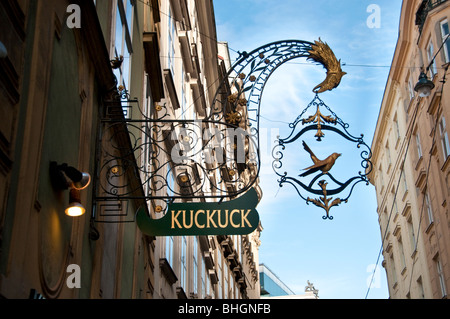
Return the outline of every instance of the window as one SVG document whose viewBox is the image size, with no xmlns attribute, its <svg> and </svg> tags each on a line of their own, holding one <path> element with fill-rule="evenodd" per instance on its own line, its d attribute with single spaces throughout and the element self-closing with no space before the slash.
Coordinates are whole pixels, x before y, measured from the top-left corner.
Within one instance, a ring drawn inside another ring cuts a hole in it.
<svg viewBox="0 0 450 319">
<path fill-rule="evenodd" d="M 408 83 L 408 90 L 410 101 L 413 99 L 415 94 L 413 82 L 412 82 L 411 78 L 409 78 Z"/>
<path fill-rule="evenodd" d="M 447 295 L 445 281 L 444 273 L 443 272 L 441 263 L 438 257 L 436 259 L 435 257 L 435 262 L 438 276 L 440 284 L 441 292 L 442 297 L 445 297 Z"/>
<path fill-rule="evenodd" d="M 446 39 L 447 40 L 443 46 L 444 50 L 445 61 L 446 63 L 450 62 L 450 39 L 448 39 L 449 33 L 450 35 L 449 29 L 449 25 L 447 20 L 443 20 L 440 24 L 441 29 L 441 33 L 442 41 L 443 43 Z"/>
<path fill-rule="evenodd" d="M 173 267 L 173 256 L 174 240 L 172 236 L 168 237 L 165 237 L 165 257 L 169 264 L 170 265 Z"/>
<path fill-rule="evenodd" d="M 229 278 L 228 273 L 225 269 L 223 285 L 224 296 L 224 299 L 229 299 L 230 297 L 229 292 Z"/>
<path fill-rule="evenodd" d="M 419 132 L 416 132 L 415 137 L 416 142 L 417 150 L 418 159 L 422 158 L 422 151 L 420 137 Z"/>
<path fill-rule="evenodd" d="M 427 47 L 427 53 L 428 63 L 431 64 L 429 69 L 430 73 L 430 78 L 433 79 L 433 78 L 437 73 L 436 62 L 434 58 L 434 48 L 431 39 Z"/>
<path fill-rule="evenodd" d="M 204 287 L 204 292 L 205 292 L 203 296 L 206 297 L 213 296 L 214 292 L 211 289 L 211 283 L 209 273 L 207 269 L 206 270 L 206 265 L 203 261 L 203 258 L 202 261 L 203 266 L 202 268 L 204 272 L 204 275 L 202 275 L 202 278 L 205 278 Z"/>
<path fill-rule="evenodd" d="M 177 184 L 173 175 L 173 171 L 169 168 L 168 172 L 166 172 L 167 180 L 167 185 L 166 190 L 167 188 L 166 196 L 169 197 L 174 195 L 172 194 L 175 194 Z M 171 154 L 168 154 L 169 156 L 168 160 L 172 159 L 171 158 Z M 170 149 L 170 150 L 172 154 L 173 149 Z M 170 136 L 166 137 L 169 138 L 173 138 Z"/>
<path fill-rule="evenodd" d="M 193 236 L 193 271 L 192 269 L 193 277 L 193 281 L 192 292 L 195 294 L 197 294 L 198 288 L 197 290 L 198 280 L 198 255 L 198 241 L 196 236 Z"/>
<path fill-rule="evenodd" d="M 428 220 L 429 224 L 433 223 L 433 221 L 434 221 L 432 208 L 428 193 L 425 193 L 425 197 L 427 212 Z"/>
<path fill-rule="evenodd" d="M 446 124 L 445 119 L 442 115 L 442 117 L 439 123 L 439 127 L 441 143 L 442 148 L 443 152 L 444 159 L 445 161 L 450 154 L 450 147 L 448 135 L 446 128 Z"/>
<path fill-rule="evenodd" d="M 389 261 L 390 268 L 388 269 L 390 270 L 389 272 L 391 276 L 391 284 L 394 286 L 397 282 L 397 276 L 396 271 L 395 262 L 393 254 L 390 254 L 389 259 L 390 263 Z"/>
<path fill-rule="evenodd" d="M 404 168 L 402 168 L 400 173 L 402 178 L 403 188 L 405 194 L 408 190 L 408 186 L 406 178 L 406 174 L 405 173 Z"/>
<path fill-rule="evenodd" d="M 382 167 L 380 164 L 379 171 L 379 175 L 378 173 L 379 179 L 379 183 L 378 188 L 380 192 L 380 194 L 382 194 L 384 189 L 385 184 L 384 183 L 384 178 L 382 168 Z"/>
<path fill-rule="evenodd" d="M 389 143 L 386 143 L 385 148 L 386 158 L 387 164 L 386 162 L 387 166 L 387 172 L 389 172 L 390 168 L 392 163 L 391 158 L 389 146 Z"/>
<path fill-rule="evenodd" d="M 124 51 L 123 48 L 125 36 L 124 37 L 123 19 L 122 21 L 121 10 L 118 8 L 120 7 L 120 3 L 119 3 L 116 9 L 115 29 L 114 48 L 114 53 L 116 57 L 120 57 L 121 54 L 123 56 Z M 120 78 L 120 69 L 118 69 L 114 72 L 119 72 L 116 76 L 118 75 L 118 81 Z"/>
<path fill-rule="evenodd" d="M 112 59 L 119 58 L 123 60 L 119 67 L 113 70 L 119 87 L 121 92 L 124 93 L 130 90 L 130 74 L 132 50 L 131 37 L 131 29 L 133 25 L 133 6 L 130 0 L 118 0 L 117 3 L 115 18 L 115 24 L 114 45 L 112 55 L 113 55 Z M 129 105 L 122 108 L 126 119 L 130 119 L 132 110 Z"/>
<path fill-rule="evenodd" d="M 181 245 L 180 266 L 180 286 L 184 288 L 185 291 L 187 291 L 186 283 L 187 265 L 187 240 L 186 236 L 182 236 L 181 239 Z"/>
<path fill-rule="evenodd" d="M 205 299 L 206 298 L 208 294 L 206 285 L 207 277 L 207 276 L 209 277 L 205 269 L 206 266 L 205 265 L 202 258 L 201 259 L 201 294 L 202 292 L 201 298 Z"/>
<path fill-rule="evenodd" d="M 128 32 L 130 35 L 130 39 L 133 29 L 132 30 L 133 25 L 133 8 L 134 8 L 131 0 L 123 0 L 124 2 L 125 11 L 127 27 L 128 27 Z"/>
<path fill-rule="evenodd" d="M 133 6 L 130 0 L 118 0 L 117 3 L 115 18 L 115 32 L 113 53 L 114 57 L 123 57 L 123 61 L 120 67 L 114 70 L 114 73 L 118 81 L 118 84 L 129 90 L 130 72 L 132 49 L 131 36 L 131 29 L 133 25 Z"/>
<path fill-rule="evenodd" d="M 185 73 L 183 68 L 182 66 L 182 70 L 181 74 L 182 78 L 181 85 L 181 109 L 182 115 L 181 113 L 181 118 L 184 119 L 186 118 L 187 104 L 187 97 L 185 87 Z M 187 118 L 191 118 L 193 117 L 189 117 Z"/>
<path fill-rule="evenodd" d="M 222 283 L 218 285 L 218 294 L 217 298 L 220 299 L 224 298 L 223 297 L 223 291 L 222 293 L 223 286 L 223 282 L 222 263 L 222 256 L 220 251 L 219 250 L 217 254 L 218 258 L 217 269 L 217 274 L 219 281 L 219 283 Z"/>
<path fill-rule="evenodd" d="M 408 111 L 409 113 L 409 109 L 411 98 L 410 100 L 406 99 L 403 99 L 403 103 L 405 115 L 405 122 L 408 123 L 410 117 Z"/>
<path fill-rule="evenodd" d="M 168 23 L 168 60 L 169 68 L 172 72 L 172 76 L 174 76 L 174 65 L 175 49 L 174 44 L 175 46 L 175 31 L 176 33 L 175 26 L 175 21 L 172 16 L 172 12 L 170 7 L 169 6 Z"/>
<path fill-rule="evenodd" d="M 398 244 L 400 257 L 402 272 L 403 274 L 403 271 L 406 267 L 406 261 L 405 257 L 403 244 L 402 239 L 400 236 L 398 239 Z"/>
<path fill-rule="evenodd" d="M 408 228 L 409 238 L 411 247 L 412 255 L 416 250 L 416 241 L 415 237 L 413 224 L 412 219 L 411 217 L 407 222 Z"/>
<path fill-rule="evenodd" d="M 395 115 L 394 120 L 394 127 L 396 142 L 395 148 L 397 148 L 399 142 L 401 137 L 399 125 L 398 119 L 397 115 Z"/>
</svg>

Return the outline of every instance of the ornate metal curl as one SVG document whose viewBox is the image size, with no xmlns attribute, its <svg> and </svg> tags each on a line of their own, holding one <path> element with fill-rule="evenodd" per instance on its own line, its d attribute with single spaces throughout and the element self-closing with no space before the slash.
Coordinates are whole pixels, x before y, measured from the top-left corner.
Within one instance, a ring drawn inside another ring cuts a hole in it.
<svg viewBox="0 0 450 319">
<path fill-rule="evenodd" d="M 259 124 L 260 104 L 265 85 L 273 72 L 284 63 L 290 60 L 303 57 L 323 65 L 327 70 L 327 79 L 312 90 L 317 93 L 332 89 L 337 86 L 343 74 L 340 69 L 340 63 L 326 44 L 321 41 L 310 42 L 297 40 L 289 40 L 270 43 L 248 53 L 243 51 L 236 62 L 223 76 L 210 105 L 206 110 L 206 115 L 202 120 L 186 119 L 177 119 L 166 103 L 154 105 L 150 111 L 141 109 L 137 100 L 131 100 L 124 88 L 118 87 L 117 94 L 122 103 L 117 103 L 117 97 L 105 102 L 105 114 L 101 120 L 100 145 L 98 156 L 96 200 L 105 201 L 112 199 L 120 201 L 138 197 L 150 201 L 157 212 L 163 212 L 170 201 L 205 201 L 213 198 L 221 200 L 239 195 L 253 186 L 257 180 L 260 168 L 259 139 Z M 318 115 L 322 130 L 327 129 L 327 125 L 322 125 L 323 116 Z M 124 105 L 128 106 L 127 117 L 123 116 Z M 139 193 L 142 188 L 145 194 Z"/>
</svg>

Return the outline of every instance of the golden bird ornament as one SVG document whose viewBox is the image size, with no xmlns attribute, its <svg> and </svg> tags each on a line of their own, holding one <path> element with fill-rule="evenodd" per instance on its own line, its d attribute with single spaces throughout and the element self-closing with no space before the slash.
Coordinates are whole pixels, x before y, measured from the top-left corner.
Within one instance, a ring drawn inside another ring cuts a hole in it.
<svg viewBox="0 0 450 319">
<path fill-rule="evenodd" d="M 323 172 L 321 173 L 327 174 L 330 169 L 334 166 L 336 159 L 342 155 L 342 154 L 338 153 L 334 153 L 329 156 L 325 159 L 324 160 L 320 160 L 313 152 L 305 142 L 303 141 L 302 146 L 303 144 L 304 149 L 310 154 L 311 160 L 312 160 L 314 164 L 304 169 L 305 172 L 299 175 L 300 177 L 304 177 L 313 173 L 320 170 Z"/>
<path fill-rule="evenodd" d="M 309 55 L 308 60 L 310 59 L 318 63 L 322 64 L 327 71 L 327 76 L 325 80 L 314 88 L 313 92 L 317 93 L 321 93 L 336 88 L 340 83 L 343 76 L 348 73 L 342 71 L 341 66 L 340 60 L 337 59 L 330 47 L 319 38 L 319 41 L 315 41 L 315 44 L 311 45 L 311 50 L 308 51 Z"/>
</svg>

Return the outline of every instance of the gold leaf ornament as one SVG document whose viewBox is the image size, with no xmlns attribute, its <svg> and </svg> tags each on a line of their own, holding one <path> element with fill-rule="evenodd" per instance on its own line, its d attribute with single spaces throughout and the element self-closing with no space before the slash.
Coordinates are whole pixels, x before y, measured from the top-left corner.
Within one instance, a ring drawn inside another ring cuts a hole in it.
<svg viewBox="0 0 450 319">
<path fill-rule="evenodd" d="M 311 45 L 312 50 L 308 51 L 309 55 L 308 59 L 310 59 L 318 63 L 322 64 L 327 71 L 327 76 L 325 80 L 314 88 L 313 92 L 317 93 L 321 93 L 336 88 L 340 83 L 343 76 L 348 73 L 342 71 L 341 66 L 340 60 L 337 59 L 330 47 L 319 38 L 319 41 L 315 41 L 315 44 Z"/>
</svg>

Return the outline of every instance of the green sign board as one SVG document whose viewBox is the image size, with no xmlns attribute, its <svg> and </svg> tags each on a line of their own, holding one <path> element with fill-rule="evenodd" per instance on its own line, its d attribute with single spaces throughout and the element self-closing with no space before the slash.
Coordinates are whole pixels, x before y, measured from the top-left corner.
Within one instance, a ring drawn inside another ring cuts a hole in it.
<svg viewBox="0 0 450 319">
<path fill-rule="evenodd" d="M 255 230 L 259 223 L 259 215 L 255 208 L 258 202 L 258 197 L 255 189 L 252 188 L 241 196 L 233 200 L 221 202 L 207 202 L 173 203 L 169 204 L 166 214 L 161 219 L 154 219 L 150 218 L 144 209 L 139 209 L 137 213 L 136 219 L 138 226 L 143 233 L 152 236 L 178 236 L 201 235 L 243 235 L 248 234 Z"/>
</svg>

